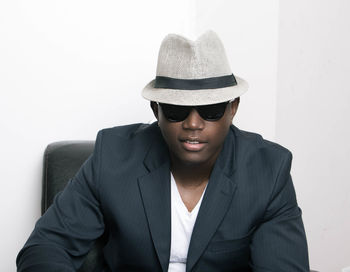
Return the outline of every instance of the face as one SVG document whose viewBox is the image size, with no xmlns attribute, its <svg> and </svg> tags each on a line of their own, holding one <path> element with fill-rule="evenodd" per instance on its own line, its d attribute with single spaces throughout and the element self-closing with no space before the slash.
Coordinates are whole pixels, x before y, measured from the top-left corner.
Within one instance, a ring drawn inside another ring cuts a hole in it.
<svg viewBox="0 0 350 272">
<path fill-rule="evenodd" d="M 202 118 L 194 108 L 192 110 L 184 121 L 176 122 L 170 122 L 165 117 L 160 106 L 153 102 L 151 105 L 163 136 L 169 148 L 172 163 L 178 163 L 188 165 L 204 165 L 212 166 L 215 162 L 220 152 L 238 106 L 239 101 L 237 98 L 235 101 L 227 105 L 224 115 L 218 121 L 207 121 Z"/>
</svg>

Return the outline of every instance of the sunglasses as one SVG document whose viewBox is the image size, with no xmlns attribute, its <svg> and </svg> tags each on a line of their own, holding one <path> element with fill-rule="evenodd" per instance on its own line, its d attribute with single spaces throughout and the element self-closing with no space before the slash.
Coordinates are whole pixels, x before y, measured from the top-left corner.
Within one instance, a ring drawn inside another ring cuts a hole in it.
<svg viewBox="0 0 350 272">
<path fill-rule="evenodd" d="M 220 119 L 224 114 L 227 106 L 230 101 L 221 103 L 199 106 L 184 106 L 159 103 L 160 106 L 164 115 L 169 122 L 180 122 L 185 120 L 191 112 L 193 108 L 197 111 L 201 118 L 207 121 L 216 121 Z"/>
</svg>

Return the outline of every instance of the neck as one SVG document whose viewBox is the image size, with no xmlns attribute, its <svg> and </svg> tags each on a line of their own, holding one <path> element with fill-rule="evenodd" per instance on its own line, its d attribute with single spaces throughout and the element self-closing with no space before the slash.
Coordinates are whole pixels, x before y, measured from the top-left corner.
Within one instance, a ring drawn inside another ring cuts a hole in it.
<svg viewBox="0 0 350 272">
<path fill-rule="evenodd" d="M 216 160 L 210 161 L 204 163 L 198 164 L 187 164 L 179 161 L 172 157 L 171 160 L 171 170 L 174 177 L 177 183 L 187 187 L 192 186 L 198 187 L 196 186 L 206 185 L 209 179 Z"/>
</svg>

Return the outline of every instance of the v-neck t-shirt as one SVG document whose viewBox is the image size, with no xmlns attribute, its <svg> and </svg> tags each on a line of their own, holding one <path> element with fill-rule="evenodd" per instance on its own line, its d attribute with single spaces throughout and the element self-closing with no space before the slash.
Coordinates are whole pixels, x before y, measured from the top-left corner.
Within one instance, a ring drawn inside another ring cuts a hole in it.
<svg viewBox="0 0 350 272">
<path fill-rule="evenodd" d="M 186 270 L 187 255 L 191 237 L 193 229 L 198 213 L 202 200 L 205 190 L 205 188 L 200 199 L 194 208 L 190 213 L 182 200 L 174 178 L 171 172 L 171 239 L 171 243 L 170 258 L 168 272 L 185 272 Z"/>
</svg>

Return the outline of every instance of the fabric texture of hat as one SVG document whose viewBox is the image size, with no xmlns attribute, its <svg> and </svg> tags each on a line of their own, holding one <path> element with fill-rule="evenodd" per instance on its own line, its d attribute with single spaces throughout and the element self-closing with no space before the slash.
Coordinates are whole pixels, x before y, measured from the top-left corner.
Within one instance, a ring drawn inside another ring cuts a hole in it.
<svg viewBox="0 0 350 272">
<path fill-rule="evenodd" d="M 170 104 L 181 105 L 203 105 L 219 103 L 235 99 L 248 90 L 248 83 L 244 80 L 232 74 L 227 58 L 223 44 L 215 32 L 211 31 L 207 31 L 195 41 L 190 40 L 182 36 L 175 34 L 170 34 L 165 37 L 160 47 L 157 66 L 156 78 L 146 85 L 142 92 L 142 96 L 147 100 Z"/>
</svg>

